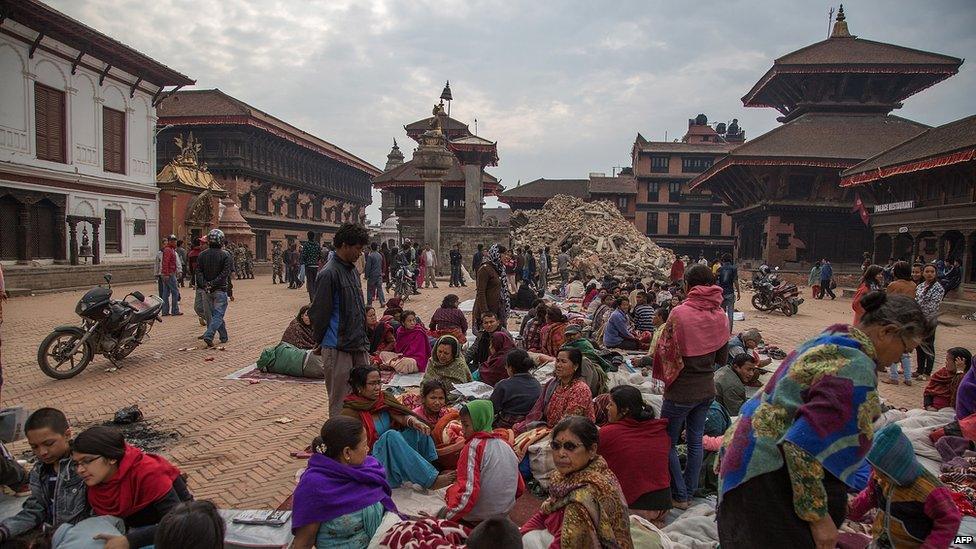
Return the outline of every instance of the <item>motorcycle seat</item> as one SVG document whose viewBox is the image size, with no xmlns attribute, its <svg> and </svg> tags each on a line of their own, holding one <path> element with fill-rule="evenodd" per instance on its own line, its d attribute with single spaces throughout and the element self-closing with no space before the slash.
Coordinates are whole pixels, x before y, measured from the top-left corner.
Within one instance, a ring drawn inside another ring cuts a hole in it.
<svg viewBox="0 0 976 549">
<path fill-rule="evenodd" d="M 147 296 L 143 301 L 133 300 L 127 300 L 126 304 L 134 311 L 130 321 L 137 322 L 141 322 L 152 318 L 158 315 L 162 307 L 163 301 L 155 296 Z"/>
</svg>

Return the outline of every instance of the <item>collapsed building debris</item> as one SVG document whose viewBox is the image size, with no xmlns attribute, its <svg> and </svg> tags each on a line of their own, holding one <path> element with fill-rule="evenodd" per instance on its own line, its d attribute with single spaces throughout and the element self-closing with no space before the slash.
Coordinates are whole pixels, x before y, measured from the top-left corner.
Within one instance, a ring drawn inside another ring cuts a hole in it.
<svg viewBox="0 0 976 549">
<path fill-rule="evenodd" d="M 609 201 L 589 202 L 565 195 L 557 195 L 547 201 L 541 210 L 517 211 L 511 217 L 512 241 L 516 248 L 528 246 L 534 251 L 549 245 L 553 260 L 563 246 L 567 246 L 573 268 L 586 278 L 604 276 L 649 278 L 654 281 L 663 281 L 668 278 L 675 255 L 671 250 L 660 247 L 623 217 L 617 208 Z"/>
</svg>

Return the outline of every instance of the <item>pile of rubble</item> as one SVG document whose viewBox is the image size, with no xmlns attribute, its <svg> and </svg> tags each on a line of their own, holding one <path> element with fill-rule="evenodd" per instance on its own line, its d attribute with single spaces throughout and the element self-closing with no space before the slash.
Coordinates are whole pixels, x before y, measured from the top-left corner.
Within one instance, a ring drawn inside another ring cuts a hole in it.
<svg viewBox="0 0 976 549">
<path fill-rule="evenodd" d="M 607 274 L 620 278 L 636 277 L 662 281 L 668 278 L 675 255 L 671 250 L 659 246 L 637 229 L 634 224 L 626 220 L 610 201 L 585 202 L 578 198 L 558 194 L 546 202 L 542 210 L 534 211 L 516 211 L 511 220 L 513 246 L 517 247 L 530 246 L 534 251 L 549 245 L 553 258 L 564 245 L 568 245 L 573 268 L 586 278 L 591 276 L 599 278 Z"/>
</svg>

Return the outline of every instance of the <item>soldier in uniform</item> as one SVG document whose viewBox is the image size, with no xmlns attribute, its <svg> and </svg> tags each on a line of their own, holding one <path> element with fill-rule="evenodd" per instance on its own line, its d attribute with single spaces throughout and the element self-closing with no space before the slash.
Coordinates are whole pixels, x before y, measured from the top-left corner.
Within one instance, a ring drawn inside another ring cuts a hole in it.
<svg viewBox="0 0 976 549">
<path fill-rule="evenodd" d="M 250 279 L 254 278 L 253 270 L 254 258 L 253 252 L 249 248 L 249 247 L 243 244 L 244 254 L 245 278 Z"/>
<path fill-rule="evenodd" d="M 245 263 L 244 244 L 240 244 L 233 248 L 233 257 L 234 261 L 236 278 L 239 280 L 246 277 Z"/>
<path fill-rule="evenodd" d="M 279 242 L 275 241 L 273 245 L 272 254 L 272 283 L 275 284 L 284 282 L 283 273 L 284 264 L 283 257 L 283 252 Z"/>
</svg>

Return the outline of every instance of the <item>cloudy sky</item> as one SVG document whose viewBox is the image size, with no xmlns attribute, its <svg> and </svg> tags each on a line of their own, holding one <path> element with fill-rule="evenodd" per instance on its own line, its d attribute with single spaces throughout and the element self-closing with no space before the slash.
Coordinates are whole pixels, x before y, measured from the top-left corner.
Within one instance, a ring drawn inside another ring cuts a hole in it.
<svg viewBox="0 0 976 549">
<path fill-rule="evenodd" d="M 498 142 L 500 165 L 490 170 L 507 186 L 541 177 L 571 179 L 629 164 L 629 152 L 637 131 L 650 139 L 681 137 L 689 118 L 701 112 L 716 122 L 738 118 L 749 139 L 777 126 L 774 109 L 743 109 L 740 99 L 777 57 L 827 37 L 829 0 L 554 1 L 218 0 L 49 0 L 55 7 L 194 78 L 199 88 L 217 88 L 348 150 L 381 168 L 395 137 L 409 159 L 414 143 L 405 136 L 402 125 L 427 116 L 448 78 L 454 94 L 452 116 L 471 125 L 478 119 L 478 134 Z M 956 76 L 912 98 L 896 114 L 934 125 L 976 113 L 976 0 L 850 0 L 844 5 L 851 32 L 861 37 L 970 59 Z M 368 210 L 371 220 L 379 218 L 376 205 Z"/>
</svg>

